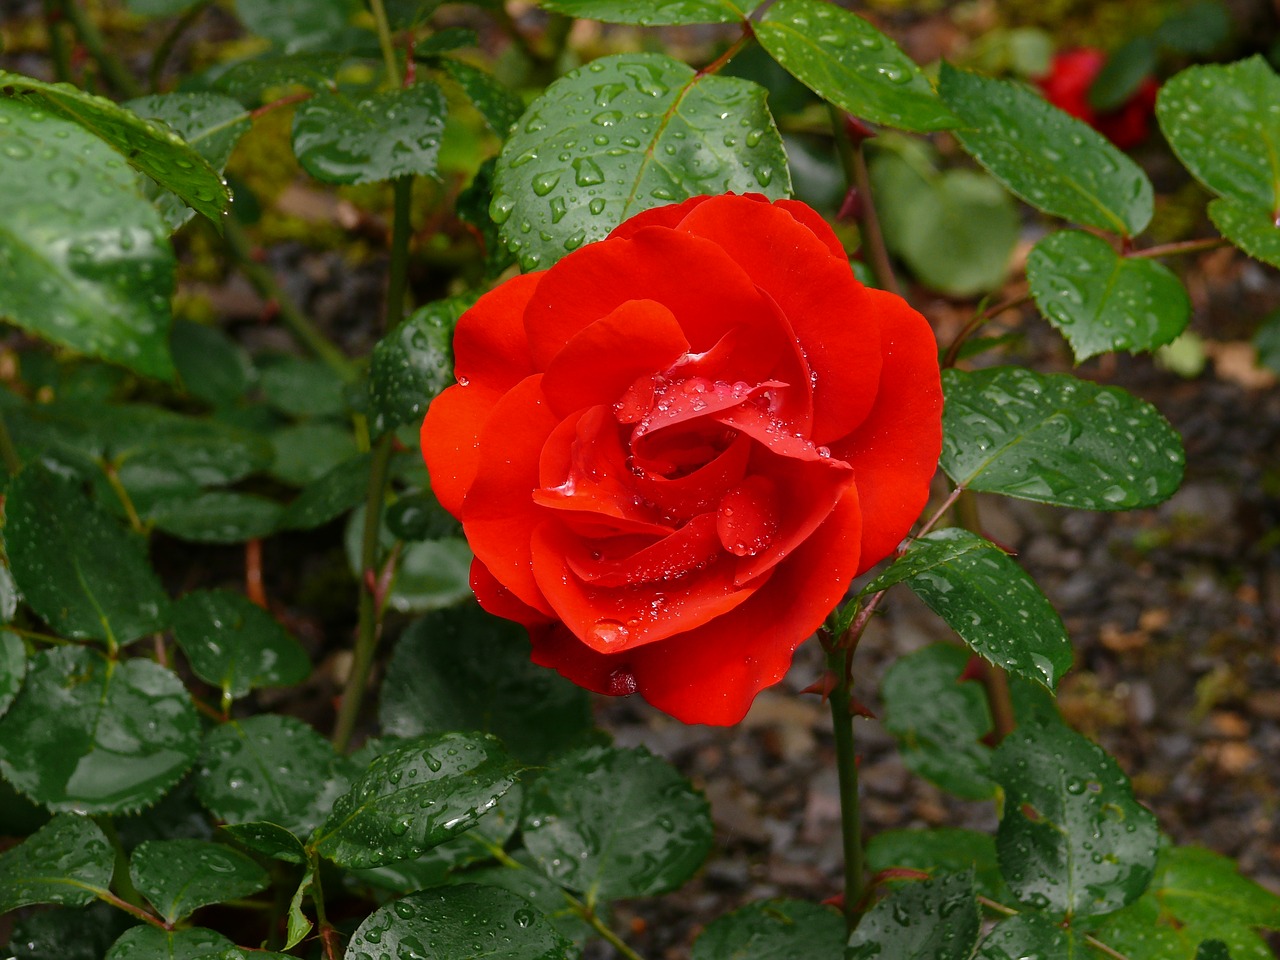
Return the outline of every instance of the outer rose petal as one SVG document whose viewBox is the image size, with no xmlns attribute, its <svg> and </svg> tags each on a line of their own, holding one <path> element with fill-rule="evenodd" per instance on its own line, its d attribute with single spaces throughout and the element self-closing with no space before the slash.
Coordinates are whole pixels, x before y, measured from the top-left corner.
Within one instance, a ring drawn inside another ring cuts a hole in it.
<svg viewBox="0 0 1280 960">
<path fill-rule="evenodd" d="M 460 517 L 465 493 L 475 478 L 478 459 L 479 436 L 493 408 L 502 396 L 498 391 L 477 384 L 449 387 L 433 400 L 424 419 L 420 434 L 421 448 L 431 480 L 432 490 L 443 507 L 456 517 Z"/>
<path fill-rule="evenodd" d="M 523 312 L 544 273 L 534 272 L 510 279 L 484 295 L 461 316 L 455 329 L 454 341 L 455 375 L 459 383 L 479 384 L 504 392 L 534 371 L 523 323 Z"/>
<path fill-rule="evenodd" d="M 682 219 L 694 208 L 713 197 L 703 195 L 689 198 L 684 201 L 648 209 L 639 213 L 623 222 L 608 235 L 608 239 L 619 238 L 630 238 L 639 230 L 649 226 L 677 227 Z"/>
<path fill-rule="evenodd" d="M 470 570 L 470 585 L 480 605 L 487 611 L 497 616 L 517 622 L 530 629 L 552 622 L 550 618 L 519 600 L 512 592 L 498 582 L 480 560 L 474 558 Z"/>
</svg>

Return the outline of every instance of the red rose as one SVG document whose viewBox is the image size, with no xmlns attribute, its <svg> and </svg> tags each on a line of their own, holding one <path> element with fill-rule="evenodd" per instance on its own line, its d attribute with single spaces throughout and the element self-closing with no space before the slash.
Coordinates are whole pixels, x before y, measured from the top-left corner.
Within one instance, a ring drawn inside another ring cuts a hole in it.
<svg viewBox="0 0 1280 960">
<path fill-rule="evenodd" d="M 1065 112 L 1088 123 L 1122 149 L 1128 149 L 1142 142 L 1147 136 L 1159 85 L 1151 78 L 1145 79 L 1129 99 L 1122 106 L 1110 111 L 1100 112 L 1090 105 L 1088 98 L 1090 87 L 1107 62 L 1107 56 L 1103 51 L 1092 48 L 1079 48 L 1058 53 L 1054 56 L 1049 73 L 1038 81 L 1047 99 Z"/>
<path fill-rule="evenodd" d="M 545 271 L 512 278 L 479 300 L 458 322 L 455 338 L 456 382 L 431 404 L 422 427 L 422 447 L 438 500 L 461 521 L 473 551 L 472 586 L 483 607 L 529 628 L 535 661 L 594 691 L 616 695 L 639 692 L 655 706 L 686 722 L 729 724 L 741 719 L 758 691 L 783 677 L 796 647 L 820 625 L 857 575 L 894 550 L 922 509 L 940 451 L 942 400 L 934 337 L 924 319 L 899 298 L 858 284 L 836 236 L 813 210 L 797 202 L 728 195 L 698 198 L 645 212 Z"/>
</svg>

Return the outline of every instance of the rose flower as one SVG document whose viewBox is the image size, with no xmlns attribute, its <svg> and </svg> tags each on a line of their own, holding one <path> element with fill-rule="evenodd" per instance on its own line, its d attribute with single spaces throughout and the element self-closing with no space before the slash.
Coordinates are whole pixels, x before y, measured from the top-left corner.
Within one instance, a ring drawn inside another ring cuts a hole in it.
<svg viewBox="0 0 1280 960">
<path fill-rule="evenodd" d="M 839 603 L 851 580 L 894 550 L 924 507 L 941 446 L 941 392 L 935 341 L 925 320 L 897 296 L 860 285 L 833 231 L 812 209 L 795 201 L 724 195 L 648 210 L 545 270 L 510 279 L 483 297 L 458 321 L 454 342 L 456 383 L 433 400 L 422 427 L 422 449 L 438 500 L 460 520 L 475 556 L 470 580 L 483 608 L 528 627 L 535 661 L 598 693 L 640 693 L 653 705 L 687 723 L 731 724 L 741 719 L 759 690 L 782 679 L 795 650 Z"/>
<path fill-rule="evenodd" d="M 1147 77 L 1123 104 L 1110 111 L 1100 112 L 1089 103 L 1088 95 L 1092 84 L 1107 62 L 1106 53 L 1094 48 L 1078 48 L 1057 53 L 1053 58 L 1049 72 L 1037 81 L 1047 99 L 1061 110 L 1087 123 L 1122 149 L 1131 148 L 1146 140 L 1159 86 L 1153 78 Z"/>
</svg>

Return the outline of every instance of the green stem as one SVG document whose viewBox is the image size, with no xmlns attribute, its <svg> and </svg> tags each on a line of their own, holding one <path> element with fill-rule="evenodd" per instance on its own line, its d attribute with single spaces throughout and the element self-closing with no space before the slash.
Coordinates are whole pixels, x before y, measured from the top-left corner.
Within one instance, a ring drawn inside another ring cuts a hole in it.
<svg viewBox="0 0 1280 960">
<path fill-rule="evenodd" d="M 339 954 L 336 950 L 336 931 L 328 924 L 321 880 L 319 855 L 313 850 L 309 850 L 309 864 L 311 872 L 311 896 L 316 915 L 316 925 L 326 960 L 336 960 Z"/>
<path fill-rule="evenodd" d="M 99 67 L 103 75 L 119 93 L 128 98 L 140 97 L 144 92 L 140 84 L 133 76 L 109 51 L 97 26 L 89 15 L 73 0 L 61 0 L 59 8 Z"/>
<path fill-rule="evenodd" d="M 900 296 L 901 290 L 893 269 L 874 203 L 864 149 L 865 136 L 851 138 L 845 128 L 844 114 L 836 107 L 827 105 L 838 151 L 847 183 L 857 191 L 857 218 L 866 259 L 879 287 Z"/>
<path fill-rule="evenodd" d="M 12 475 L 16 475 L 21 469 L 22 463 L 2 412 L 0 412 L 0 461 L 2 461 L 7 472 Z"/>
<path fill-rule="evenodd" d="M 712 62 L 698 71 L 698 76 L 712 75 L 717 73 L 726 65 L 754 38 L 754 34 L 749 24 L 744 24 L 744 32 L 723 53 Z"/>
<path fill-rule="evenodd" d="M 843 910 L 847 930 L 852 933 L 859 919 L 859 907 L 863 892 L 864 856 L 863 852 L 857 764 L 854 739 L 853 717 L 850 711 L 850 650 L 834 646 L 828 653 L 828 670 L 837 679 L 829 698 L 833 724 L 840 797 L 842 841 L 844 858 L 844 895 Z"/>
<path fill-rule="evenodd" d="M 591 926 L 593 930 L 627 960 L 644 960 L 641 956 L 637 953 L 590 909 L 566 892 L 565 895 L 571 906 L 584 922 Z"/>
<path fill-rule="evenodd" d="M 97 898 L 129 914 L 158 928 L 167 930 L 172 928 L 162 920 L 143 908 L 136 906 L 108 891 L 97 891 Z"/>
<path fill-rule="evenodd" d="M 398 63 L 396 58 L 393 39 L 383 0 L 369 0 L 384 61 L 388 80 L 392 85 L 399 87 L 402 81 Z"/>
<path fill-rule="evenodd" d="M 148 84 L 153 94 L 159 92 L 164 68 L 179 39 L 212 4 L 214 0 L 200 0 L 182 14 L 159 43 L 152 58 L 148 74 Z"/>
<path fill-rule="evenodd" d="M 1130 258 L 1147 258 L 1196 253 L 1216 249 L 1230 245 L 1229 241 L 1224 238 L 1219 237 L 1182 241 L 1163 244 L 1140 250 L 1130 251 L 1124 255 Z"/>
<path fill-rule="evenodd" d="M 100 815 L 92 818 L 94 822 L 102 831 L 112 848 L 115 860 L 112 878 L 117 893 L 123 901 L 145 912 L 145 902 L 133 883 L 129 871 L 129 858 L 120 840 L 112 818 L 107 815 Z"/>
<path fill-rule="evenodd" d="M 60 26 L 61 14 L 58 0 L 44 0 L 43 6 L 51 58 L 53 64 L 55 81 L 71 82 L 70 54 L 64 33 Z"/>
</svg>

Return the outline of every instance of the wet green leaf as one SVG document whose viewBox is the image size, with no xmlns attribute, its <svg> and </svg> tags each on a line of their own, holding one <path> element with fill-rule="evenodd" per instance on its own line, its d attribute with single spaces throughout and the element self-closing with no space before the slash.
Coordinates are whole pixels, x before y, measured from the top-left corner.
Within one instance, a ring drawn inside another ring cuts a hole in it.
<svg viewBox="0 0 1280 960">
<path fill-rule="evenodd" d="M 279 503 L 256 495 L 226 491 L 210 491 L 188 498 L 168 499 L 154 505 L 148 513 L 148 519 L 159 529 L 179 539 L 195 542 L 229 544 L 268 536 L 277 528 L 283 509 Z"/>
<path fill-rule="evenodd" d="M 360 455 L 350 427 L 327 421 L 304 421 L 276 431 L 270 437 L 274 452 L 274 458 L 269 471 L 276 479 L 293 486 L 308 487 Z"/>
<path fill-rule="evenodd" d="M 1022 960 L 1029 957 L 1044 957 L 1056 960 L 1086 960 L 1098 955 L 1091 950 L 1069 929 L 1065 929 L 1043 914 L 1025 913 L 1000 920 L 983 941 L 974 960 Z"/>
<path fill-rule="evenodd" d="M 128 532 L 81 492 L 77 485 L 37 465 L 30 465 L 13 482 L 7 495 L 5 539 L 13 575 L 27 602 L 59 635 L 124 643 L 163 628 L 169 620 L 169 602 L 145 554 L 143 541 Z"/>
<path fill-rule="evenodd" d="M 267 402 L 273 407 L 287 414 L 300 418 L 345 415 L 347 410 L 342 379 L 327 365 L 319 361 L 290 356 L 277 356 L 264 363 L 260 375 L 260 387 Z"/>
<path fill-rule="evenodd" d="M 1195 960 L 1231 960 L 1231 954 L 1226 944 L 1218 940 L 1209 940 L 1201 943 L 1197 948 Z"/>
<path fill-rule="evenodd" d="M 189 206 L 217 225 L 230 202 L 230 193 L 218 171 L 198 152 L 166 124 L 158 124 L 145 119 L 123 106 L 65 83 L 48 83 L 0 70 L 0 91 L 79 125 L 108 144 L 132 166 L 178 196 Z M 29 207 L 32 197 L 23 197 Z"/>
<path fill-rule="evenodd" d="M 465 884 L 411 894 L 378 909 L 359 926 L 347 947 L 351 956 L 367 955 L 434 958 L 483 957 L 487 960 L 564 960 L 569 946 L 547 919 L 522 898 L 497 886 Z"/>
<path fill-rule="evenodd" d="M 980 918 L 973 887 L 973 873 L 967 872 L 896 886 L 865 915 L 849 939 L 845 960 L 871 960 L 875 958 L 898 960 L 968 960 L 978 939 Z"/>
<path fill-rule="evenodd" d="M 1009 189 L 1037 209 L 1071 221 L 1128 236 L 1137 235 L 1150 221 L 1153 210 L 1153 188 L 1142 169 L 1092 128 L 1048 103 L 1032 90 L 1016 83 L 958 70 L 944 63 L 941 74 L 942 98 L 962 122 L 953 132 L 968 152 Z"/>
<path fill-rule="evenodd" d="M 1227 40 L 1232 32 L 1232 20 L 1224 4 L 1216 0 L 1200 0 L 1181 10 L 1170 12 L 1154 32 L 1155 38 L 1160 44 L 1178 52 L 1202 57 L 1214 52 L 1215 48 Z"/>
<path fill-rule="evenodd" d="M 1234 199 L 1242 205 L 1280 214 L 1280 112 L 1275 107 L 1280 101 L 1280 78 L 1261 55 L 1234 63 L 1193 66 L 1182 71 L 1162 85 L 1157 101 L 1156 114 L 1163 133 L 1181 162 L 1201 183 L 1220 195 Z"/>
<path fill-rule="evenodd" d="M 1168 344 L 1182 332 L 1190 317 L 1191 304 L 1184 286 L 1171 271 L 1151 258 L 1122 257 L 1102 237 L 1080 231 L 1058 231 L 1040 240 L 1029 254 L 1026 267 L 1030 289 L 1042 313 L 1069 340 L 1077 363 L 1100 353 L 1122 350 L 1135 353 Z"/>
<path fill-rule="evenodd" d="M 20 637 L 10 631 L 4 630 L 0 632 L 0 716 L 6 711 L 19 691 L 26 671 L 27 659 L 25 647 Z"/>
<path fill-rule="evenodd" d="M 224 590 L 201 590 L 187 594 L 174 604 L 172 618 L 174 638 L 187 656 L 193 670 L 200 678 L 222 689 L 228 697 L 239 698 L 260 687 L 293 685 L 304 681 L 310 672 L 310 662 L 306 652 L 272 615 L 239 594 Z"/>
<path fill-rule="evenodd" d="M 274 859 L 300 864 L 306 862 L 306 854 L 302 842 L 292 833 L 279 825 L 263 821 L 253 821 L 244 823 L 223 825 L 222 829 L 251 850 Z"/>
<path fill-rule="evenodd" d="M 375 345 L 370 362 L 369 385 L 369 403 L 372 428 L 378 435 L 405 423 L 420 423 L 431 400 L 453 382 L 452 338 L 455 324 L 473 300 L 466 297 L 453 297 L 422 306 L 394 330 Z"/>
<path fill-rule="evenodd" d="M 514 256 L 507 248 L 501 238 L 499 228 L 490 217 L 490 209 L 493 196 L 493 181 L 498 157 L 490 157 L 482 163 L 473 180 L 457 197 L 456 212 L 459 219 L 474 228 L 482 243 L 484 252 L 484 277 L 488 279 L 496 278 L 515 262 Z"/>
<path fill-rule="evenodd" d="M 896 44 L 861 17 L 825 0 L 777 0 L 752 27 L 759 42 L 784 68 L 820 96 L 858 118 L 906 130 L 925 132 L 950 128 L 958 122 L 918 67 Z"/>
<path fill-rule="evenodd" d="M 271 40 L 287 53 L 315 49 L 335 49 L 349 33 L 352 18 L 364 10 L 356 0 L 236 0 L 236 14 L 251 32 Z"/>
<path fill-rule="evenodd" d="M 25 100 L 0 96 L 0 176 L 6 187 L 0 194 L 0 314 L 31 332 L 82 353 L 111 360 L 144 375 L 170 380 L 174 372 L 167 344 L 175 262 L 159 212 L 137 192 L 137 178 L 115 151 L 79 126 Z"/>
<path fill-rule="evenodd" d="M 175 839 L 149 841 L 139 845 L 130 856 L 130 875 L 136 887 L 166 920 L 172 923 L 184 918 L 202 906 L 248 896 L 265 888 L 269 882 L 268 874 L 252 859 L 226 845 L 198 840 Z"/>
<path fill-rule="evenodd" d="M 471 596 L 469 574 L 473 556 L 465 540 L 454 536 L 436 540 L 409 544 L 402 550 L 387 597 L 388 607 L 404 613 L 423 613 L 456 605 Z"/>
<path fill-rule="evenodd" d="M 256 106 L 269 95 L 299 87 L 314 91 L 328 87 L 347 59 L 346 55 L 330 53 L 295 53 L 291 54 L 270 54 L 234 63 L 218 70 L 212 81 L 214 88 L 249 106 Z"/>
<path fill-rule="evenodd" d="M 497 865 L 490 867 L 474 867 L 459 875 L 465 882 L 494 886 L 507 890 L 528 901 L 538 913 L 548 919 L 560 935 L 580 948 L 598 935 L 570 906 L 564 895 L 564 889 L 545 875 L 527 851 L 518 848 L 511 855 L 512 865 Z M 609 913 L 607 905 L 599 905 L 596 915 L 608 923 Z M 577 953 L 568 953 L 568 957 L 576 957 Z"/>
<path fill-rule="evenodd" d="M 17 586 L 6 564 L 0 563 L 0 623 L 10 623 L 14 618 L 20 596 Z"/>
<path fill-rule="evenodd" d="M 712 828 L 707 802 L 671 765 L 642 748 L 629 750 L 595 746 L 564 755 L 528 788 L 522 830 L 525 846 L 551 878 L 567 888 L 583 894 L 588 905 L 626 897 L 646 896 L 678 889 L 701 865 L 711 848 Z"/>
<path fill-rule="evenodd" d="M 285 508 L 280 520 L 280 527 L 290 529 L 310 529 L 326 524 L 359 504 L 366 495 L 370 472 L 370 454 L 360 454 L 338 464 L 305 487 L 296 499 Z"/>
<path fill-rule="evenodd" d="M 0 914 L 31 904 L 49 903 L 70 906 L 82 906 L 107 893 L 114 867 L 114 852 L 102 831 L 88 817 L 63 814 L 55 817 L 21 843 L 0 854 Z"/>
<path fill-rule="evenodd" d="M 0 771 L 19 791 L 53 811 L 71 810 L 92 813 L 128 813 L 151 805 L 176 783 L 194 761 L 199 745 L 199 722 L 184 685 L 174 673 L 149 660 L 137 659 L 113 663 L 89 648 L 70 646 L 45 650 L 31 658 L 24 689 L 0 722 Z"/>
<path fill-rule="evenodd" d="M 1104 111 L 1120 109 L 1146 80 L 1154 76 L 1158 63 L 1158 47 L 1151 36 L 1140 35 L 1127 42 L 1112 53 L 1089 87 L 1088 102 L 1095 110 Z"/>
<path fill-rule="evenodd" d="M 990 833 L 950 827 L 939 827 L 930 829 L 905 829 L 882 831 L 871 838 L 866 847 L 866 867 L 873 874 L 897 868 L 933 873 L 937 872 L 958 873 L 973 868 L 975 875 L 975 889 L 977 893 L 998 900 L 1009 896 L 999 869 L 995 840 Z"/>
<path fill-rule="evenodd" d="M 863 590 L 864 596 L 904 580 L 979 655 L 1011 672 L 1053 689 L 1072 662 L 1071 646 L 1059 615 L 1032 579 L 1008 555 L 983 538 L 960 528 L 945 528 L 915 540 L 905 554 Z"/>
<path fill-rule="evenodd" d="M 313 885 L 315 876 L 313 869 L 309 869 L 304 875 L 291 899 L 287 920 L 285 949 L 291 949 L 304 939 L 312 929 L 313 925 L 302 910 L 302 905 L 307 892 Z"/>
<path fill-rule="evenodd" d="M 1117 388 L 1099 386 L 1068 375 L 1044 375 L 1014 367 L 998 367 L 974 372 L 944 371 L 943 380 L 946 401 L 943 417 L 944 437 L 941 467 L 956 483 L 970 489 L 1063 506 L 1094 510 L 1124 510 L 1156 504 L 1168 498 L 1180 484 L 1185 460 L 1179 436 L 1153 406 Z"/>
<path fill-rule="evenodd" d="M 430 490 L 407 494 L 388 506 L 385 516 L 387 526 L 391 533 L 401 540 L 412 541 L 429 540 L 461 535 L 461 528 L 457 520 L 442 507 Z"/>
<path fill-rule="evenodd" d="M 753 902 L 713 921 L 694 943 L 691 960 L 792 960 L 801 956 L 807 960 L 842 960 L 846 935 L 844 921 L 838 911 L 806 901 L 794 900 L 769 900 Z"/>
<path fill-rule="evenodd" d="M 765 102 L 766 90 L 749 81 L 697 73 L 691 68 L 662 54 L 640 53 L 601 57 L 555 81 L 527 110 L 499 156 L 491 215 L 525 270 L 547 266 L 586 243 L 603 238 L 621 222 L 643 210 L 703 194 L 756 191 L 775 199 L 790 194 L 789 175 L 781 140 Z"/>
<path fill-rule="evenodd" d="M 589 701 L 584 691 L 553 672 L 531 663 L 529 642 L 523 629 L 469 604 L 427 615 L 403 633 L 392 656 L 382 690 L 378 714 L 385 733 L 405 737 L 472 729 L 496 735 L 516 759 L 541 764 L 554 754 L 581 743 L 592 725 Z"/>
<path fill-rule="evenodd" d="M 743 20 L 759 4 L 758 0 L 563 0 L 540 0 L 540 6 L 569 16 L 592 19 L 613 23 L 621 23 L 645 26 L 660 26 L 692 24 L 730 23 Z"/>
<path fill-rule="evenodd" d="M 996 786 L 990 778 L 991 749 L 980 741 L 993 729 L 984 689 L 976 682 L 960 682 L 971 655 L 965 650 L 950 644 L 935 644 L 898 659 L 885 674 L 881 688 L 884 727 L 897 739 L 904 764 L 917 774 L 961 798 L 978 800 L 992 797 Z"/>
<path fill-rule="evenodd" d="M 214 405 L 229 405 L 240 399 L 248 389 L 254 375 L 252 366 L 247 354 L 220 330 L 210 326 L 180 320 L 175 323 L 170 340 L 172 355 L 181 382 L 191 394 Z"/>
<path fill-rule="evenodd" d="M 435 176 L 446 109 L 445 97 L 435 84 L 421 80 L 408 88 L 356 96 L 342 92 L 322 91 L 299 105 L 294 113 L 293 144 L 300 165 L 318 179 L 330 183 L 367 183 L 414 175 Z"/>
<path fill-rule="evenodd" d="M 1233 197 L 1222 197 L 1211 201 L 1208 207 L 1210 218 L 1225 238 L 1254 258 L 1275 266 L 1280 265 L 1280 216 L 1269 210 L 1239 200 Z"/>
<path fill-rule="evenodd" d="M 111 945 L 135 921 L 122 911 L 100 900 L 82 908 L 53 908 L 30 913 L 18 919 L 14 926 L 8 949 L 17 960 L 100 960 Z"/>
<path fill-rule="evenodd" d="M 233 948 L 233 943 L 221 934 L 211 930 L 197 927 L 171 931 L 148 925 L 139 925 L 128 930 L 115 943 L 107 953 L 104 960 L 206 960 L 211 955 Z"/>
<path fill-rule="evenodd" d="M 506 137 L 524 111 L 524 104 L 520 97 L 503 85 L 489 73 L 461 60 L 447 58 L 440 60 L 440 66 L 461 88 L 495 134 L 502 138 Z"/>
<path fill-rule="evenodd" d="M 1022 723 L 1001 742 L 994 755 L 992 775 L 1006 792 L 997 841 L 1002 872 L 1016 897 L 1030 906 L 1072 916 L 1091 916 L 1115 911 L 1138 898 L 1149 883 L 1155 863 L 1158 833 L 1153 815 L 1134 800 L 1130 782 L 1107 752 L 1057 721 Z"/>
</svg>

